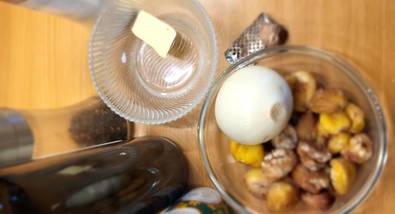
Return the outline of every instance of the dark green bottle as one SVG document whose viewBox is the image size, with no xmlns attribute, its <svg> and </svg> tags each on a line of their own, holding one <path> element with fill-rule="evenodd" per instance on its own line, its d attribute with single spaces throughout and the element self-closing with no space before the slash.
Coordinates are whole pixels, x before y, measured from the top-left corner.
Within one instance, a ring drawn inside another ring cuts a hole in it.
<svg viewBox="0 0 395 214">
<path fill-rule="evenodd" d="M 34 161 L 30 163 L 6 169 L 0 170 L 1 181 L 0 186 L 0 213 L 78 213 L 155 213 L 167 207 L 185 192 L 188 176 L 188 171 L 186 159 L 176 145 L 167 139 L 155 137 L 143 137 L 126 143 L 96 148 Z"/>
</svg>

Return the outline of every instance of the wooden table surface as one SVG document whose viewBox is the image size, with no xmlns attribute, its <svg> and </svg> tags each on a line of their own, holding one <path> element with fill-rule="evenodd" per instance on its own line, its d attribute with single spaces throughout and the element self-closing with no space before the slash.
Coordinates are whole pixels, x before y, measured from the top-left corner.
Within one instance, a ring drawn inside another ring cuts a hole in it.
<svg viewBox="0 0 395 214">
<path fill-rule="evenodd" d="M 393 157 L 395 150 L 392 144 L 394 139 L 392 126 L 395 116 L 390 109 L 395 109 L 395 99 L 393 93 L 395 82 L 395 2 L 390 0 L 296 0 L 201 0 L 215 24 L 220 44 L 221 61 L 218 73 L 227 65 L 222 55 L 226 47 L 263 11 L 269 13 L 288 28 L 290 35 L 289 43 L 322 48 L 337 54 L 359 69 L 376 91 L 385 110 L 389 133 L 389 156 L 388 163 L 380 182 L 368 199 L 356 212 L 361 213 L 393 213 L 395 209 L 395 164 Z M 57 108 L 78 102 L 96 94 L 90 80 L 87 59 L 87 44 L 91 29 L 66 19 L 32 11 L 0 2 L 0 106 L 5 107 L 35 109 Z M 199 107 L 186 117 L 178 121 L 164 125 L 147 127 L 137 124 L 136 137 L 148 134 L 169 137 L 181 145 L 190 162 L 191 185 L 209 185 L 210 183 L 201 163 L 199 157 L 195 130 Z"/>
</svg>

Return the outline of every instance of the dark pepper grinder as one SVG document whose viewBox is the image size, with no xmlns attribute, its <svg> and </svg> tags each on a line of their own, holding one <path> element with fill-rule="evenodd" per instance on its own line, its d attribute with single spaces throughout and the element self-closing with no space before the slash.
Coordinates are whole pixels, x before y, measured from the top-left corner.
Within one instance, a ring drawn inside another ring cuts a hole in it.
<svg viewBox="0 0 395 214">
<path fill-rule="evenodd" d="M 92 149 L 75 152 L 34 161 L 29 163 L 7 168 L 0 169 L 0 213 L 84 213 L 101 213 L 105 214 L 112 213 L 156 213 L 168 206 L 184 193 L 187 184 L 188 172 L 186 159 L 176 145 L 167 139 L 156 137 L 144 137 L 125 143 L 103 146 Z"/>
<path fill-rule="evenodd" d="M 0 108 L 0 167 L 9 166 L 28 162 L 29 161 L 46 157 L 102 145 L 120 142 L 130 139 L 131 134 L 133 130 L 133 124 L 127 121 L 114 113 L 97 97 L 93 97 L 69 107 L 52 110 L 17 110 Z"/>
</svg>

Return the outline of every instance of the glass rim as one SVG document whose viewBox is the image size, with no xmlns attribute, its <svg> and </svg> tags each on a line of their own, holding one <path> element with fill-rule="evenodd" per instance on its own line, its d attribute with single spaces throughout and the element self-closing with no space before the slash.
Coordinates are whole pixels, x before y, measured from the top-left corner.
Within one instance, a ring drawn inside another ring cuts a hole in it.
<svg viewBox="0 0 395 214">
<path fill-rule="evenodd" d="M 238 70 L 252 63 L 257 60 L 265 59 L 283 53 L 289 53 L 304 54 L 327 61 L 336 66 L 340 67 L 353 83 L 357 85 L 361 90 L 366 98 L 375 115 L 375 122 L 379 130 L 378 141 L 382 145 L 378 151 L 378 159 L 374 166 L 374 171 L 363 185 L 357 192 L 355 196 L 345 203 L 339 213 L 347 213 L 354 209 L 364 201 L 369 195 L 377 183 L 384 168 L 387 158 L 387 129 L 383 111 L 378 98 L 372 89 L 356 69 L 344 60 L 339 58 L 333 54 L 320 49 L 305 46 L 289 45 L 285 45 L 258 51 L 240 60 L 226 68 L 210 89 L 204 101 L 199 117 L 197 132 L 199 146 L 200 156 L 203 162 L 204 167 L 212 183 L 229 205 L 239 213 L 252 213 L 227 191 L 217 178 L 212 167 L 206 151 L 205 133 L 206 117 L 209 109 L 210 102 L 217 93 L 220 87 L 226 78 Z"/>
<path fill-rule="evenodd" d="M 132 116 L 120 110 L 112 103 L 110 98 L 103 90 L 99 85 L 98 81 L 97 81 L 94 63 L 95 59 L 93 52 L 95 40 L 95 33 L 105 14 L 109 10 L 108 6 L 103 9 L 98 16 L 92 28 L 88 48 L 88 60 L 90 75 L 93 84 L 95 89 L 99 96 L 106 105 L 115 113 L 125 119 L 132 122 L 140 123 L 148 125 L 157 125 L 172 122 L 179 119 L 183 117 L 193 110 L 203 99 L 215 81 L 215 73 L 218 66 L 218 60 L 219 56 L 218 43 L 214 25 L 208 13 L 198 0 L 189 0 L 194 7 L 196 8 L 196 12 L 201 14 L 203 18 L 203 22 L 207 25 L 207 32 L 210 38 L 210 41 L 213 45 L 211 51 L 213 55 L 210 66 L 211 72 L 208 85 L 193 99 L 191 103 L 178 114 L 176 115 L 172 115 L 166 118 L 161 120 L 157 120 L 149 118 L 144 118 L 144 119 Z M 112 0 L 111 3 L 112 4 L 118 0 Z"/>
</svg>

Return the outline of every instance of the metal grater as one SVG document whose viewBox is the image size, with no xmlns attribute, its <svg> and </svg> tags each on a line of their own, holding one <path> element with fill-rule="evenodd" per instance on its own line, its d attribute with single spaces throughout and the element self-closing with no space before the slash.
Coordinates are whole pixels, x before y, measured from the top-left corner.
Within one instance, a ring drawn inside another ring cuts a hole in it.
<svg viewBox="0 0 395 214">
<path fill-rule="evenodd" d="M 234 41 L 231 47 L 227 49 L 225 53 L 225 57 L 228 62 L 232 64 L 240 59 L 245 57 L 259 50 L 283 44 L 287 41 L 288 35 L 287 30 L 281 25 L 277 23 L 270 17 L 267 14 L 263 13 L 258 16 L 258 17 L 241 35 L 238 39 Z"/>
</svg>

